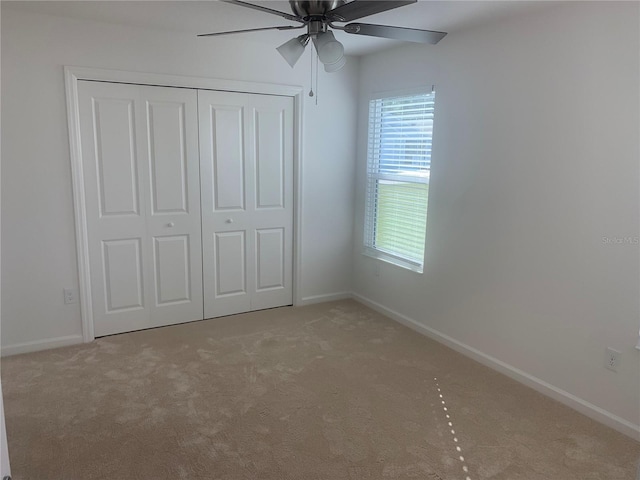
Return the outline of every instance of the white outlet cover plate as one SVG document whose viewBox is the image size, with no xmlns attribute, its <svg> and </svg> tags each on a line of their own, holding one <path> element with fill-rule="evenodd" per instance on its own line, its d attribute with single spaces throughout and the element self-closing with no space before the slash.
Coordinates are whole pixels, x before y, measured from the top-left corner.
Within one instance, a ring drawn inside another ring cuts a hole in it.
<svg viewBox="0 0 640 480">
<path fill-rule="evenodd" d="M 620 365 L 622 353 L 618 351 L 611 348 L 607 348 L 605 356 L 605 368 L 613 371 L 617 371 Z"/>
</svg>

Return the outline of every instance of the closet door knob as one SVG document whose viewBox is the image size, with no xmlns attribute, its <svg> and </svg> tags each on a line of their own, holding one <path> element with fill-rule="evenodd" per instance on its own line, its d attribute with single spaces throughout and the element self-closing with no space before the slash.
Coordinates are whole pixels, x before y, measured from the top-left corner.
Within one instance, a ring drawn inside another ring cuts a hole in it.
<svg viewBox="0 0 640 480">
<path fill-rule="evenodd" d="M 233 219 L 232 218 L 228 218 L 226 221 L 226 223 L 230 224 L 233 223 Z"/>
<path fill-rule="evenodd" d="M 173 222 L 169 222 L 167 225 L 167 227 L 171 228 L 175 226 L 175 223 Z"/>
</svg>

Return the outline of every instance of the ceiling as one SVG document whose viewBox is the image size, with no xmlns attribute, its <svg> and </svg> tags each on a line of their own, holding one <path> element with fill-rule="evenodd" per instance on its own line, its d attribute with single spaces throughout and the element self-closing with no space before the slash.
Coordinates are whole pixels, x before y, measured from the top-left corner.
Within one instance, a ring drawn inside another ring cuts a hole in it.
<svg viewBox="0 0 640 480">
<path fill-rule="evenodd" d="M 51 15 L 69 17 L 94 21 L 131 25 L 138 27 L 174 31 L 192 34 L 260 27 L 287 25 L 294 24 L 274 15 L 213 0 L 205 1 L 180 0 L 176 1 L 62 1 L 49 0 L 45 1 L 2 1 L 2 8 L 26 10 Z M 420 0 L 416 3 L 358 20 L 364 23 L 374 23 L 442 31 L 452 34 L 488 21 L 525 12 L 549 2 L 531 1 L 442 1 Z M 399 41 L 352 35 L 340 32 L 336 35 L 343 42 L 347 55 L 362 55 L 389 48 L 403 43 Z M 260 43 L 271 42 L 276 46 L 300 33 L 293 31 L 269 31 L 236 35 L 237 40 Z M 290 13 L 289 1 L 276 0 L 249 0 L 250 2 Z M 203 38 L 201 42 L 216 42 L 215 37 Z"/>
</svg>

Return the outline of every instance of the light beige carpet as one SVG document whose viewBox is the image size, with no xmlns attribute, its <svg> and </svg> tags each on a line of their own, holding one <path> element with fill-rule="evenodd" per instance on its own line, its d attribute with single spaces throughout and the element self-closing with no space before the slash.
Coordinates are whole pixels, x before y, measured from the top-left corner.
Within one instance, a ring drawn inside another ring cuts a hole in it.
<svg viewBox="0 0 640 480">
<path fill-rule="evenodd" d="M 15 480 L 247 479 L 300 480 L 380 479 L 633 480 L 640 453 L 639 444 L 354 302 L 345 301 L 300 308 L 285 308 L 109 337 L 84 345 L 2 359 L 2 376 L 11 459 Z"/>
</svg>

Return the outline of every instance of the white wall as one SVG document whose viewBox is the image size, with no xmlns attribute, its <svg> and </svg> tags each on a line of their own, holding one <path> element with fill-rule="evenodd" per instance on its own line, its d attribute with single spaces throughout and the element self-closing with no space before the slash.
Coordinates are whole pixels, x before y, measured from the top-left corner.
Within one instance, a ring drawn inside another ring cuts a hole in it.
<svg viewBox="0 0 640 480">
<path fill-rule="evenodd" d="M 3 1 L 1 30 L 2 120 L 2 344 L 6 352 L 15 352 L 17 347 L 35 348 L 48 345 L 55 338 L 61 343 L 78 340 L 81 330 L 79 305 L 63 305 L 63 287 L 77 288 L 78 284 L 68 137 L 62 65 L 68 65 L 308 86 L 309 81 L 308 60 L 292 70 L 271 45 L 245 42 L 228 37 L 217 39 L 199 39 L 192 35 L 139 29 L 127 26 L 61 18 L 17 11 Z M 318 106 L 309 101 L 304 105 L 303 205 L 301 298 L 329 295 L 351 290 L 351 268 L 357 72 L 357 59 L 350 59 L 344 70 L 335 74 L 320 76 L 321 99 Z"/>
<path fill-rule="evenodd" d="M 530 380 L 549 394 L 556 388 L 557 397 L 630 433 L 640 424 L 640 352 L 634 349 L 640 324 L 639 181 L 639 84 L 639 5 L 635 3 L 568 2 L 450 36 L 435 47 L 412 45 L 365 57 L 361 60 L 356 213 L 354 239 L 354 291 L 361 298 L 376 302 L 380 309 L 449 337 L 463 351 L 467 346 L 496 367 L 501 362 L 521 380 Z M 368 95 L 375 92 L 433 84 L 437 85 L 434 141 L 428 219 L 425 273 L 421 275 L 381 262 L 379 278 L 374 275 L 374 260 L 361 255 L 366 153 L 366 114 Z M 622 351 L 622 364 L 617 374 L 602 368 L 607 345 Z M 606 244 L 602 238 L 633 237 L 634 244 Z"/>
</svg>

